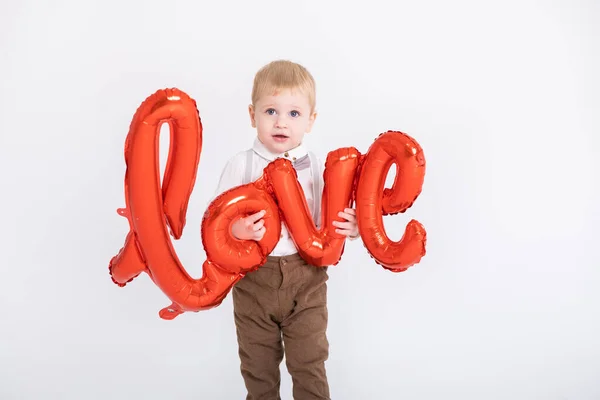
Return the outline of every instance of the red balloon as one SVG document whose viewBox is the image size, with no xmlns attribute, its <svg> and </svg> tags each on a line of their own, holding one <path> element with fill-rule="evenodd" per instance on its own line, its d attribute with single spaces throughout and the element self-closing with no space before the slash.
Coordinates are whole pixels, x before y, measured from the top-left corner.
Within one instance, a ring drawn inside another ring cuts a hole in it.
<svg viewBox="0 0 600 400">
<path fill-rule="evenodd" d="M 334 265 L 338 263 L 343 252 L 346 237 L 336 232 L 333 221 L 345 221 L 337 215 L 343 209 L 351 206 L 354 183 L 354 178 L 360 159 L 360 153 L 354 148 L 342 148 L 329 153 L 326 162 L 324 173 L 324 183 L 320 229 L 318 231 L 312 218 L 302 189 L 297 179 L 296 171 L 288 161 L 284 159 L 275 160 L 265 168 L 265 174 L 270 178 L 273 188 L 273 193 L 282 212 L 284 221 L 301 255 L 309 264 L 320 267 Z"/>
<path fill-rule="evenodd" d="M 169 227 L 172 238 L 179 239 L 184 228 L 188 202 L 195 180 L 202 144 L 202 126 L 195 102 L 188 95 L 177 89 L 158 90 L 145 100 L 134 115 L 125 144 L 125 158 L 127 169 L 125 176 L 125 190 L 126 208 L 119 210 L 119 214 L 128 218 L 130 229 L 123 248 L 109 263 L 109 271 L 114 282 L 123 287 L 142 272 L 146 272 L 157 286 L 172 300 L 173 304 L 160 312 L 161 318 L 170 319 L 187 310 L 197 311 L 211 308 L 221 303 L 227 293 L 243 275 L 218 267 L 209 259 L 203 263 L 203 278 L 196 280 L 190 277 L 181 264 L 172 245 L 169 235 Z M 161 125 L 166 122 L 170 125 L 171 145 L 161 189 L 160 182 L 158 143 Z"/>
<path fill-rule="evenodd" d="M 415 220 L 410 221 L 401 240 L 397 242 L 392 241 L 386 234 L 383 222 L 383 215 L 402 213 L 412 206 L 422 190 L 426 166 L 423 150 L 413 138 L 401 132 L 389 131 L 380 135 L 370 147 L 363 161 L 356 189 L 356 209 L 359 231 L 365 247 L 378 264 L 394 272 L 400 272 L 419 262 L 426 253 L 426 232 L 422 224 Z M 392 164 L 396 164 L 397 170 L 392 188 L 384 190 L 386 177 Z"/>
<path fill-rule="evenodd" d="M 159 312 L 162 319 L 172 319 L 184 312 L 206 310 L 220 305 L 231 289 L 245 274 L 260 267 L 278 242 L 281 232 L 281 221 L 285 223 L 302 257 L 316 267 L 336 265 L 342 257 L 346 237 L 337 233 L 332 221 L 343 221 L 337 214 L 356 200 L 358 226 L 365 246 L 377 263 L 392 271 L 402 271 L 418 262 L 425 253 L 426 232 L 419 222 L 411 221 L 402 240 L 396 243 L 386 237 L 381 215 L 406 211 L 420 194 L 424 178 L 425 164 L 422 150 L 415 140 L 402 133 L 389 131 L 379 136 L 364 157 L 355 147 L 341 148 L 329 153 L 325 165 L 320 228 L 316 228 L 295 171 L 289 160 L 277 159 L 269 164 L 260 178 L 254 182 L 230 189 L 213 200 L 204 214 L 201 229 L 202 241 L 207 255 L 201 279 L 192 279 L 179 261 L 170 238 L 179 239 L 185 226 L 188 202 L 194 185 L 202 147 L 202 126 L 195 101 L 178 89 L 159 90 L 145 100 L 134 115 L 125 144 L 125 192 L 126 208 L 117 211 L 129 220 L 130 229 L 123 247 L 109 263 L 110 278 L 120 286 L 124 286 L 144 271 L 173 303 Z M 231 226 L 237 219 L 266 209 L 264 218 L 266 233 L 260 241 L 238 240 L 231 235 Z M 171 144 L 162 186 L 160 182 L 158 147 L 160 128 L 164 122 L 170 125 Z M 393 188 L 383 190 L 389 166 L 394 163 L 399 167 Z"/>
<path fill-rule="evenodd" d="M 254 270 L 266 262 L 267 257 L 275 247 L 281 234 L 281 222 L 277 205 L 271 196 L 268 189 L 268 175 L 264 175 L 254 182 L 233 188 L 223 193 L 213 200 L 202 219 L 202 241 L 209 259 L 220 268 L 235 274 L 244 274 Z M 238 240 L 230 234 L 233 223 L 240 218 L 253 214 L 265 209 L 266 213 L 263 218 L 266 231 L 261 241 L 245 240 Z"/>
</svg>

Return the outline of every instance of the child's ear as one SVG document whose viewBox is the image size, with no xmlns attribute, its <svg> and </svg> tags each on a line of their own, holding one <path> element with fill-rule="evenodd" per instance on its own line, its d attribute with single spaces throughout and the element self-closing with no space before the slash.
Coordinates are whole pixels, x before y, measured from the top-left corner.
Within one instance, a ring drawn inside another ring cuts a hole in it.
<svg viewBox="0 0 600 400">
<path fill-rule="evenodd" d="M 251 126 L 254 128 L 256 128 L 255 114 L 255 110 L 253 105 L 251 103 L 248 107 L 249 114 L 251 122 Z"/>
<path fill-rule="evenodd" d="M 317 112 L 313 112 L 309 118 L 309 122 L 306 133 L 310 133 L 312 129 L 314 123 L 317 116 Z"/>
</svg>

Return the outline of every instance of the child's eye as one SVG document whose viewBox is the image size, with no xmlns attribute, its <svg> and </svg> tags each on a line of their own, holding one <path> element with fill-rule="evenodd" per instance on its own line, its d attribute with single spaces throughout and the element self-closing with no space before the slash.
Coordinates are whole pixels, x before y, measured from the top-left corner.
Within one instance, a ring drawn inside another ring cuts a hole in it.
<svg viewBox="0 0 600 400">
<path fill-rule="evenodd" d="M 266 110 L 266 112 L 268 115 L 272 115 L 275 114 L 276 111 L 274 109 L 270 108 Z"/>
<path fill-rule="evenodd" d="M 290 113 L 292 117 L 298 117 L 300 115 L 299 112 L 294 110 L 295 111 L 291 111 L 291 113 Z"/>
</svg>

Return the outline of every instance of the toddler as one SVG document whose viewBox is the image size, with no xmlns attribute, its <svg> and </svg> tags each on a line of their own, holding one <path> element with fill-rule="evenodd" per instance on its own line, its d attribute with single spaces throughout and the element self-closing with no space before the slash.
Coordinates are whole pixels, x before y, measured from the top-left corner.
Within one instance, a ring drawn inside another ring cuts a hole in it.
<svg viewBox="0 0 600 400">
<path fill-rule="evenodd" d="M 233 287 L 232 294 L 242 376 L 247 390 L 247 400 L 280 400 L 280 365 L 285 354 L 287 368 L 293 383 L 294 400 L 331 399 L 325 365 L 330 350 L 326 333 L 328 320 L 327 299 L 327 267 L 314 267 L 302 259 L 286 227 L 282 222 L 281 238 L 264 265 L 257 270 L 248 274 Z M 281 60 L 269 63 L 257 72 L 254 81 L 249 112 L 252 127 L 256 129 L 257 135 L 251 148 L 236 154 L 228 161 L 222 173 L 216 195 L 229 189 L 256 180 L 270 162 L 278 158 L 285 158 L 293 163 L 315 223 L 320 224 L 320 210 L 323 185 L 323 166 L 316 156 L 303 145 L 304 135 L 310 132 L 315 120 L 315 83 L 311 74 L 302 66 L 293 62 Z M 239 220 L 232 225 L 232 235 L 241 240 L 261 240 L 265 232 L 264 210 Z M 346 222 L 334 222 L 337 232 L 353 239 L 359 237 L 354 209 L 348 208 L 338 213 Z"/>
</svg>

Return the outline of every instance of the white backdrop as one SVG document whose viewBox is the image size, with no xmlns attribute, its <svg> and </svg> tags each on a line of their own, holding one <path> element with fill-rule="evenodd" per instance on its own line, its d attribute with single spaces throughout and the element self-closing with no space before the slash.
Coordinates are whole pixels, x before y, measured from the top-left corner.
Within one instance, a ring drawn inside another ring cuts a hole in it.
<svg viewBox="0 0 600 400">
<path fill-rule="evenodd" d="M 428 232 L 428 253 L 421 263 L 402 274 L 392 274 L 375 265 L 359 241 L 349 243 L 340 266 L 330 269 L 330 323 L 331 357 L 327 365 L 333 399 L 558 399 L 600 399 L 600 300 L 599 207 L 600 7 L 594 0 L 542 2 L 413 1 L 349 3 L 256 1 L 17 1 L 0 5 L 0 86 L 2 209 L 0 300 L 0 399 L 243 399 L 245 394 L 239 368 L 230 296 L 217 310 L 182 315 L 172 322 L 159 319 L 157 311 L 170 303 L 145 274 L 123 289 L 111 283 L 107 263 L 123 244 L 128 223 L 114 211 L 124 205 L 124 142 L 131 118 L 141 101 L 160 87 L 179 87 L 197 101 L 204 126 L 204 147 L 183 238 L 174 245 L 189 274 L 199 278 L 205 255 L 198 233 L 202 216 L 227 157 L 251 144 L 253 136 L 246 111 L 254 72 L 272 59 L 287 58 L 304 64 L 317 78 L 319 117 L 307 143 L 324 159 L 332 149 L 353 145 L 364 153 L 379 133 L 393 128 L 413 135 L 425 149 L 427 173 L 422 196 L 406 214 L 385 218 L 390 237 L 399 239 L 410 217 L 422 221 Z M 284 369 L 281 398 L 291 399 L 291 382 Z M 168 137 L 162 134 L 161 162 L 164 166 Z"/>
</svg>

